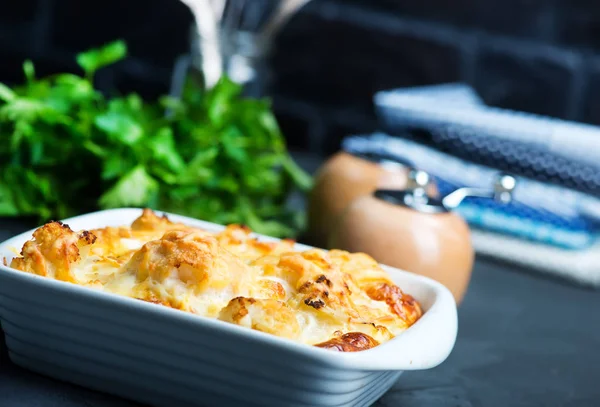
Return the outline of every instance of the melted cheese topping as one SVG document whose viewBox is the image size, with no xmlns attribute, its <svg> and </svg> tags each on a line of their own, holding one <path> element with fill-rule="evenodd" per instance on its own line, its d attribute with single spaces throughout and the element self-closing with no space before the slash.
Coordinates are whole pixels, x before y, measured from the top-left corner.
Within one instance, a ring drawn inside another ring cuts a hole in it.
<svg viewBox="0 0 600 407">
<path fill-rule="evenodd" d="M 356 351 L 370 348 L 399 334 L 419 319 L 422 313 L 418 303 L 393 283 L 385 271 L 369 255 L 336 250 L 328 251 L 313 249 L 302 252 L 294 251 L 294 241 L 261 242 L 252 237 L 250 229 L 232 224 L 220 233 L 212 233 L 173 222 L 146 209 L 129 227 L 109 227 L 76 233 L 60 222 L 50 222 L 33 232 L 33 239 L 24 244 L 20 257 L 15 257 L 9 265 L 18 270 L 126 296 L 213 318 L 308 344 L 340 351 Z"/>
</svg>

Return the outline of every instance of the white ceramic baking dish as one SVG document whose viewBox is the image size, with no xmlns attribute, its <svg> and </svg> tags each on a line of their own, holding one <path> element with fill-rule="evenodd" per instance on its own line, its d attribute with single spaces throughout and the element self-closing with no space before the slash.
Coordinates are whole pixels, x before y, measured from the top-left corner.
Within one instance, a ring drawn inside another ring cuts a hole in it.
<svg viewBox="0 0 600 407">
<path fill-rule="evenodd" d="M 395 282 L 419 301 L 425 310 L 424 316 L 403 334 L 370 350 L 352 353 L 341 353 L 297 343 L 289 340 L 219 321 L 148 303 L 18 271 L 2 266 L 0 270 L 0 318 L 11 360 L 22 367 L 59 379 L 156 406 L 363 406 L 371 405 L 392 386 L 403 371 L 433 368 L 445 360 L 453 348 L 457 332 L 457 318 L 454 300 L 447 289 L 431 279 L 386 267 Z M 142 211 L 128 208 L 102 211 L 64 220 L 74 230 L 130 224 Z M 11 259 L 33 232 L 29 231 L 0 244 L 0 257 Z M 172 220 L 214 231 L 222 230 L 222 226 L 167 213 Z M 297 245 L 298 250 L 309 246 Z"/>
</svg>

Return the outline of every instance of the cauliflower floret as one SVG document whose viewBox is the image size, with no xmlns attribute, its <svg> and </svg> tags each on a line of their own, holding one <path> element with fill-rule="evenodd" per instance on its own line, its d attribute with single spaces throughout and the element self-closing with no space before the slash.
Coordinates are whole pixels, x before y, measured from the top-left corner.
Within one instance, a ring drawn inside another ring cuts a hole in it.
<svg viewBox="0 0 600 407">
<path fill-rule="evenodd" d="M 21 251 L 21 257 L 14 257 L 9 266 L 23 271 L 68 282 L 78 282 L 71 270 L 71 266 L 80 260 L 80 248 L 95 243 L 96 237 L 93 233 L 86 231 L 79 233 L 72 231 L 68 225 L 55 221 L 46 224 L 36 230 L 33 234 L 34 239 L 26 242 Z"/>
<path fill-rule="evenodd" d="M 223 308 L 219 316 L 220 320 L 264 332 L 292 339 L 297 338 L 300 334 L 300 326 L 292 309 L 283 302 L 270 299 L 262 300 L 251 298 L 238 297 L 231 300 L 227 306 Z"/>
</svg>

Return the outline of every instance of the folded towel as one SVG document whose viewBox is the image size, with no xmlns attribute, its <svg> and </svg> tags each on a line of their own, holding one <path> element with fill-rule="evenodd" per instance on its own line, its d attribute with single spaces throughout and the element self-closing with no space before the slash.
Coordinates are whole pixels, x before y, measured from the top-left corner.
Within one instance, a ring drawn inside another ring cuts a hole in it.
<svg viewBox="0 0 600 407">
<path fill-rule="evenodd" d="M 547 245 L 529 241 L 488 231 L 473 229 L 471 235 L 474 248 L 477 253 L 534 270 L 575 282 L 582 285 L 596 288 L 600 287 L 600 242 L 584 250 L 566 250 Z"/>
<path fill-rule="evenodd" d="M 446 84 L 440 84 L 424 86 L 404 88 L 391 91 L 378 93 L 378 95 L 382 95 L 385 100 L 385 95 L 399 93 L 406 95 L 434 98 L 439 101 L 441 100 L 445 103 L 452 103 L 452 104 L 466 107 L 483 106 L 484 102 L 473 88 L 463 83 L 450 83 Z"/>
<path fill-rule="evenodd" d="M 600 169 L 600 127 L 531 114 L 486 106 L 477 96 L 473 96 L 474 91 L 467 86 L 454 84 L 443 86 L 425 88 L 420 92 L 414 89 L 399 89 L 377 93 L 374 99 L 376 110 L 386 131 L 393 133 L 407 129 L 424 129 L 432 131 L 442 129 L 451 128 L 469 131 L 473 134 L 505 140 L 528 143 L 557 156 L 595 166 Z M 462 89 L 456 92 L 457 85 Z"/>
<path fill-rule="evenodd" d="M 436 148 L 472 162 L 489 166 L 516 174 L 523 175 L 539 181 L 553 183 L 595 195 L 600 197 L 600 167 L 582 162 L 568 159 L 539 147 L 531 143 L 521 142 L 494 137 L 479 135 L 470 130 L 452 127 L 431 131 L 431 142 Z"/>
</svg>

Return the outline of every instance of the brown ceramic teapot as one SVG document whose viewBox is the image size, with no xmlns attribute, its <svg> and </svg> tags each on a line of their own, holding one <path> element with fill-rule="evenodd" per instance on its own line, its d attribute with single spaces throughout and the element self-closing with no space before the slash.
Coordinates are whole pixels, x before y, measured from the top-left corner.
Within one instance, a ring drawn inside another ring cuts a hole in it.
<svg viewBox="0 0 600 407">
<path fill-rule="evenodd" d="M 315 177 L 314 186 L 309 197 L 308 208 L 308 234 L 312 243 L 321 247 L 326 247 L 330 232 L 335 224 L 337 219 L 350 202 L 360 196 L 370 194 L 378 188 L 387 189 L 404 189 L 407 184 L 407 176 L 410 170 L 411 163 L 401 161 L 397 158 L 380 155 L 358 154 L 352 154 L 342 151 L 332 156 L 318 171 Z M 433 196 L 438 195 L 435 187 L 432 183 L 428 188 L 428 193 Z"/>
<path fill-rule="evenodd" d="M 515 184 L 514 178 L 504 175 L 499 178 L 493 188 L 486 190 L 467 188 L 461 188 L 441 199 L 428 196 L 425 189 L 430 180 L 428 174 L 421 171 L 410 171 L 408 178 L 408 187 L 404 190 L 379 189 L 373 193 L 358 197 L 348 205 L 331 234 L 329 246 L 356 252 L 364 252 L 372 256 L 381 263 L 426 276 L 434 279 L 445 285 L 453 294 L 457 303 L 461 302 L 470 280 L 474 257 L 474 251 L 471 243 L 469 228 L 464 220 L 452 211 L 466 196 L 488 196 L 504 202 L 509 201 Z"/>
</svg>

